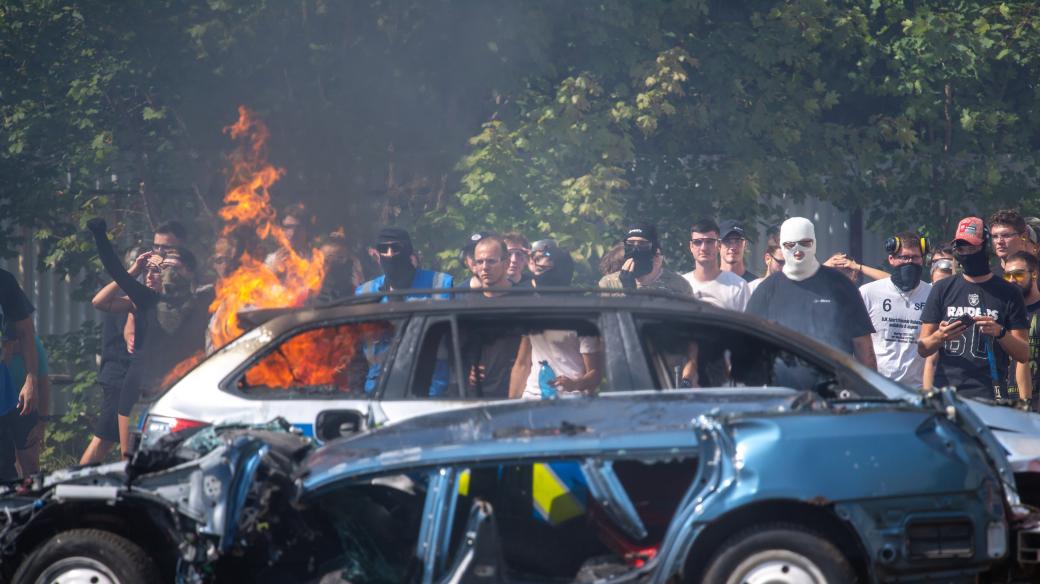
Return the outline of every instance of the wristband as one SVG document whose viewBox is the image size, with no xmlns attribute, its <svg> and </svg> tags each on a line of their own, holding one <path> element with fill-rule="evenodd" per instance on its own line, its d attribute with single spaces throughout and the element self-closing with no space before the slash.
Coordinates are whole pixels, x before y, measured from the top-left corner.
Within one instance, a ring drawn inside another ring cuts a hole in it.
<svg viewBox="0 0 1040 584">
<path fill-rule="evenodd" d="M 995 340 L 999 340 L 1005 337 L 1005 336 L 1007 332 L 1007 327 L 1002 327 L 1002 329 L 999 335 L 995 336 Z"/>
</svg>

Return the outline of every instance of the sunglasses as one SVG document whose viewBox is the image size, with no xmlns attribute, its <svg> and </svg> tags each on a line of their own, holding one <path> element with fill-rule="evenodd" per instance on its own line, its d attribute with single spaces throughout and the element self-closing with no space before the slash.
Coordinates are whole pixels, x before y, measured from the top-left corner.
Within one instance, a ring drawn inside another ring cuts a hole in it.
<svg viewBox="0 0 1040 584">
<path fill-rule="evenodd" d="M 952 260 L 946 259 L 941 259 L 933 262 L 932 271 L 936 271 L 953 272 L 953 264 Z"/>
<path fill-rule="evenodd" d="M 982 249 L 982 245 L 973 245 L 966 242 L 957 242 L 953 244 L 953 249 L 957 252 L 963 254 L 969 254 L 974 253 Z"/>
<path fill-rule="evenodd" d="M 893 259 L 905 263 L 913 263 L 917 261 L 923 261 L 923 257 L 919 256 L 911 255 L 901 255 L 897 256 L 893 256 Z"/>
<path fill-rule="evenodd" d="M 394 253 L 400 253 L 404 250 L 401 244 L 395 243 L 385 243 L 381 244 L 377 244 L 376 247 L 377 252 L 384 255 Z"/>
<path fill-rule="evenodd" d="M 644 251 L 652 249 L 652 243 L 648 241 L 644 240 L 628 240 L 624 242 L 624 246 L 626 250 L 635 250 Z"/>
<path fill-rule="evenodd" d="M 1019 284 L 1023 284 L 1031 279 L 1031 272 L 1027 270 L 1013 270 L 1003 273 L 1003 279 L 1009 282 L 1013 281 Z"/>
<path fill-rule="evenodd" d="M 695 238 L 690 240 L 691 245 L 695 247 L 713 247 L 717 245 L 720 240 L 717 238 Z"/>
<path fill-rule="evenodd" d="M 809 239 L 805 239 L 800 241 L 792 242 L 783 242 L 782 244 L 784 248 L 789 250 L 793 249 L 797 245 L 803 247 L 812 247 L 815 240 Z"/>
</svg>

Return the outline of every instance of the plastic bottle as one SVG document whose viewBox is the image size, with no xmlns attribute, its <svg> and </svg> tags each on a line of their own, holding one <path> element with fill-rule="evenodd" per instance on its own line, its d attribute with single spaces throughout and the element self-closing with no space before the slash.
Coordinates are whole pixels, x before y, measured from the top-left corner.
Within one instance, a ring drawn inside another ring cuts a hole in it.
<svg viewBox="0 0 1040 584">
<path fill-rule="evenodd" d="M 555 372 L 546 360 L 540 361 L 539 379 L 539 383 L 542 399 L 555 399 L 558 395 L 556 387 L 553 383 L 556 379 Z"/>
</svg>

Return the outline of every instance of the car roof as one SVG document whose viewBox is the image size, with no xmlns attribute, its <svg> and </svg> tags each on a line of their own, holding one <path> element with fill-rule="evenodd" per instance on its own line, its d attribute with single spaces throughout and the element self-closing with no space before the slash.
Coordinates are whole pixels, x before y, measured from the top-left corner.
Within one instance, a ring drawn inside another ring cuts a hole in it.
<svg viewBox="0 0 1040 584">
<path fill-rule="evenodd" d="M 702 390 L 618 392 L 595 397 L 548 400 L 509 400 L 415 417 L 353 437 L 333 441 L 313 453 L 306 462 L 304 472 L 304 491 L 316 490 L 340 479 L 423 467 L 519 457 L 526 458 L 572 456 L 602 452 L 662 451 L 675 453 L 695 447 L 697 443 L 694 421 L 701 415 L 782 412 L 799 409 L 815 400 L 811 393 L 781 388 L 723 388 Z"/>
</svg>

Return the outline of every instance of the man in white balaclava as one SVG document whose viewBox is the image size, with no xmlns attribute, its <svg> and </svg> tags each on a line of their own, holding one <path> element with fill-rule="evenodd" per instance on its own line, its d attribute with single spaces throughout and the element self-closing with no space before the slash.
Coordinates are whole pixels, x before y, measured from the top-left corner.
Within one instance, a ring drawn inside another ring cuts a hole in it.
<svg viewBox="0 0 1040 584">
<path fill-rule="evenodd" d="M 799 217 L 794 217 L 785 221 L 781 226 L 780 235 L 781 248 L 785 259 L 785 263 L 782 272 L 789 278 L 796 281 L 803 281 L 815 275 L 821 266 L 816 257 L 815 234 L 814 225 L 807 219 Z"/>
<path fill-rule="evenodd" d="M 852 354 L 864 365 L 876 369 L 876 362 L 871 336 L 875 331 L 857 287 L 835 269 L 821 265 L 817 258 L 817 248 L 814 226 L 807 218 L 793 217 L 783 223 L 780 230 L 779 242 L 785 261 L 782 271 L 767 278 L 756 288 L 747 306 L 747 312 L 775 322 L 828 344 L 842 351 Z"/>
</svg>

